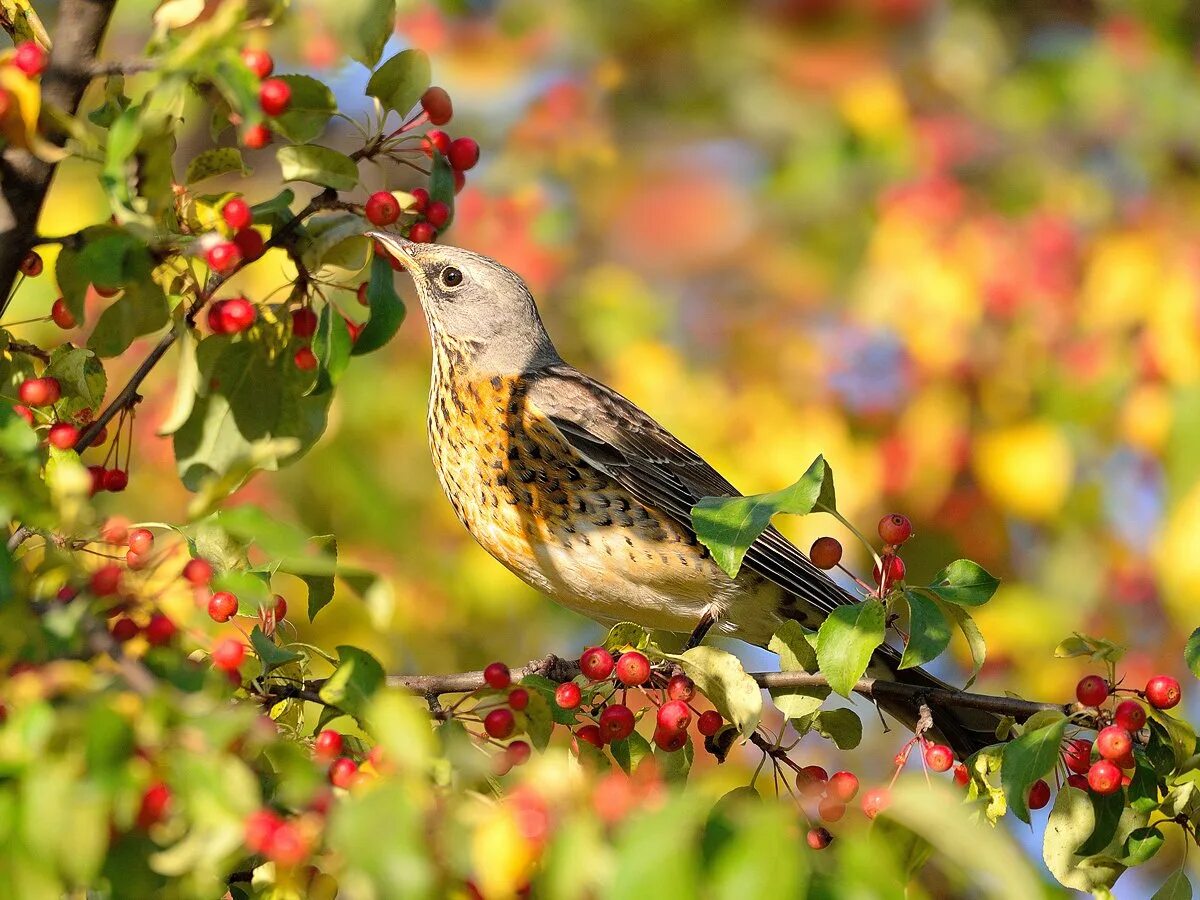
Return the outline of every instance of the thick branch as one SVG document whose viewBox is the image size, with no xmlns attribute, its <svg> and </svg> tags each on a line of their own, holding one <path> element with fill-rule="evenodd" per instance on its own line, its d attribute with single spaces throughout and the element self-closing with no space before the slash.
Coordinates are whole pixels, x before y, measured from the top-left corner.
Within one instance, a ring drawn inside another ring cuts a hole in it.
<svg viewBox="0 0 1200 900">
<path fill-rule="evenodd" d="M 6 307 L 22 261 L 33 246 L 37 223 L 56 165 L 38 159 L 27 151 L 10 146 L 0 154 L 0 314 Z M 117 0 L 62 0 L 59 6 L 48 68 L 42 78 L 42 103 L 74 115 L 89 81 L 96 54 Z"/>
</svg>

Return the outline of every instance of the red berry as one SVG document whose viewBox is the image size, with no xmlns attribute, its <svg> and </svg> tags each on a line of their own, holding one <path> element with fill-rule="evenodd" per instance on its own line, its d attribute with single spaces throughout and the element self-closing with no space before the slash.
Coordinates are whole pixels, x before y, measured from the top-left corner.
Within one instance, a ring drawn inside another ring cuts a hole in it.
<svg viewBox="0 0 1200 900">
<path fill-rule="evenodd" d="M 1114 715 L 1114 723 L 1132 733 L 1136 733 L 1144 727 L 1147 719 L 1147 714 L 1143 706 L 1135 700 L 1130 699 L 1123 701 L 1117 705 Z"/>
<path fill-rule="evenodd" d="M 592 647 L 585 650 L 581 656 L 580 661 L 581 672 L 584 676 L 593 681 L 600 681 L 608 678 L 614 670 L 614 661 L 609 651 L 602 647 Z"/>
<path fill-rule="evenodd" d="M 893 513 L 885 516 L 880 521 L 878 527 L 879 536 L 886 544 L 895 545 L 901 545 L 912 536 L 912 524 L 908 517 L 900 514 Z"/>
<path fill-rule="evenodd" d="M 512 710 L 522 711 L 527 708 L 529 701 L 529 692 L 523 688 L 515 688 L 508 694 L 508 704 Z"/>
<path fill-rule="evenodd" d="M 831 569 L 839 563 L 843 552 L 842 544 L 834 538 L 826 536 L 816 539 L 810 549 L 809 558 L 815 567 L 825 570 Z"/>
<path fill-rule="evenodd" d="M 432 86 L 425 91 L 420 100 L 420 104 L 428 117 L 431 124 L 440 126 L 445 124 L 452 118 L 453 112 L 452 102 L 448 93 L 442 87 Z"/>
<path fill-rule="evenodd" d="M 449 219 L 450 211 L 448 205 L 440 201 L 436 201 L 429 204 L 428 210 L 425 215 L 427 222 L 436 228 L 441 229 Z"/>
<path fill-rule="evenodd" d="M 666 692 L 668 699 L 689 702 L 695 697 L 696 690 L 694 682 L 687 676 L 682 674 L 677 674 L 670 679 L 667 685 Z"/>
<path fill-rule="evenodd" d="M 51 309 L 51 317 L 55 324 L 63 330 L 69 330 L 76 327 L 77 323 L 66 303 L 65 298 L 59 297 L 53 303 Z"/>
<path fill-rule="evenodd" d="M 1092 742 L 1084 739 L 1074 739 L 1066 742 L 1063 748 L 1063 760 L 1069 770 L 1079 774 L 1086 774 L 1091 765 Z"/>
<path fill-rule="evenodd" d="M 236 232 L 233 238 L 233 242 L 236 246 L 243 260 L 248 263 L 258 260 L 263 254 L 265 247 L 265 242 L 261 233 L 252 227 L 246 227 Z"/>
<path fill-rule="evenodd" d="M 121 617 L 115 621 L 111 627 L 110 632 L 113 639 L 119 643 L 123 643 L 129 641 L 137 635 L 139 630 L 135 622 L 129 618 Z"/>
<path fill-rule="evenodd" d="M 1087 675 L 1077 683 L 1076 695 L 1079 702 L 1085 706 L 1092 707 L 1098 707 L 1106 700 L 1109 695 L 1108 683 L 1101 677 L 1097 675 Z"/>
<path fill-rule="evenodd" d="M 283 822 L 274 831 L 264 852 L 269 859 L 278 865 L 285 867 L 298 865 L 308 856 L 310 848 L 307 839 L 295 824 L 288 822 Z"/>
<path fill-rule="evenodd" d="M 260 149 L 266 146 L 270 142 L 271 134 L 269 129 L 264 124 L 256 124 L 246 128 L 242 136 L 243 145 L 249 149 Z"/>
<path fill-rule="evenodd" d="M 60 602 L 67 603 L 73 600 L 78 594 L 78 590 L 69 586 L 65 586 L 57 592 L 56 597 Z"/>
<path fill-rule="evenodd" d="M 292 311 L 291 315 L 293 335 L 300 338 L 309 338 L 315 333 L 318 323 L 318 317 L 310 307 L 302 307 Z"/>
<path fill-rule="evenodd" d="M 638 651 L 629 651 L 620 656 L 616 664 L 616 674 L 621 683 L 628 687 L 634 687 L 644 684 L 650 677 L 650 663 L 646 656 Z"/>
<path fill-rule="evenodd" d="M 172 640 L 178 630 L 172 619 L 161 613 L 154 613 L 143 631 L 149 643 L 153 646 L 164 646 Z"/>
<path fill-rule="evenodd" d="M 212 662 L 216 668 L 229 672 L 236 671 L 243 662 L 245 655 L 245 645 L 235 638 L 225 638 L 216 642 L 212 650 Z"/>
<path fill-rule="evenodd" d="M 691 721 L 691 711 L 685 702 L 681 700 L 670 700 L 659 707 L 656 720 L 656 728 L 668 733 L 686 731 Z"/>
<path fill-rule="evenodd" d="M 484 669 L 483 675 L 485 683 L 494 690 L 502 690 L 508 687 L 511 683 L 511 673 L 507 666 L 501 662 L 493 662 Z"/>
<path fill-rule="evenodd" d="M 368 294 L 369 286 L 369 282 L 362 282 L 356 290 L 356 295 L 359 303 L 364 306 L 369 306 L 369 300 Z"/>
<path fill-rule="evenodd" d="M 828 847 L 832 840 L 832 836 L 828 830 L 822 827 L 815 827 L 808 831 L 806 837 L 806 842 L 811 849 L 818 850 Z"/>
<path fill-rule="evenodd" d="M 28 277 L 38 277 L 43 270 L 43 261 L 39 254 L 35 251 L 30 251 L 23 259 L 19 269 L 22 274 Z"/>
<path fill-rule="evenodd" d="M 460 171 L 468 171 L 476 165 L 480 156 L 480 148 L 476 141 L 466 136 L 453 141 L 446 155 L 453 169 Z"/>
<path fill-rule="evenodd" d="M 578 685 L 572 682 L 566 682 L 561 684 L 556 688 L 555 695 L 555 699 L 556 705 L 563 709 L 574 709 L 578 707 L 581 701 L 581 691 Z"/>
<path fill-rule="evenodd" d="M 171 791 L 165 783 L 157 782 L 149 786 L 142 795 L 136 820 L 136 824 L 139 829 L 145 830 L 163 820 L 168 813 L 172 798 Z"/>
<path fill-rule="evenodd" d="M 215 621 L 219 623 L 228 622 L 238 611 L 238 600 L 234 594 L 224 591 L 218 591 L 213 594 L 208 603 L 208 615 Z"/>
<path fill-rule="evenodd" d="M 118 287 L 108 288 L 92 284 L 92 289 L 97 296 L 103 299 L 111 299 L 121 292 L 124 288 Z"/>
<path fill-rule="evenodd" d="M 451 146 L 451 140 L 449 136 L 446 132 L 439 130 L 430 130 L 426 135 L 422 143 L 423 149 L 426 154 L 432 157 L 433 153 L 435 149 L 444 156 L 448 154 Z"/>
<path fill-rule="evenodd" d="M 850 802 L 857 794 L 860 786 L 858 778 L 852 773 L 848 771 L 839 771 L 828 778 L 827 789 L 830 796 L 844 803 Z"/>
<path fill-rule="evenodd" d="M 313 753 L 317 759 L 326 760 L 331 760 L 341 755 L 344 743 L 342 734 L 332 729 L 324 729 L 314 738 Z"/>
<path fill-rule="evenodd" d="M 960 762 L 955 764 L 953 771 L 953 777 L 956 783 L 965 787 L 971 780 L 970 772 L 964 764 Z"/>
<path fill-rule="evenodd" d="M 409 239 L 415 243 L 431 243 L 435 241 L 437 236 L 437 231 L 430 223 L 422 221 L 423 222 L 416 222 L 410 227 L 409 234 Z"/>
<path fill-rule="evenodd" d="M 213 308 L 214 312 L 218 310 L 222 326 L 220 333 L 229 334 L 236 334 L 244 331 L 252 325 L 256 318 L 256 310 L 253 304 L 243 297 L 237 297 L 218 302 Z"/>
<path fill-rule="evenodd" d="M 887 555 L 882 558 L 887 574 L 887 582 L 889 586 L 894 584 L 903 580 L 906 569 L 904 562 L 900 557 L 893 555 Z M 873 568 L 873 576 L 877 584 L 880 583 L 880 568 L 877 563 Z"/>
<path fill-rule="evenodd" d="M 259 810 L 246 817 L 244 843 L 251 852 L 258 853 L 264 852 L 269 845 L 272 837 L 283 823 L 277 814 L 269 810 Z"/>
<path fill-rule="evenodd" d="M 138 528 L 129 532 L 127 538 L 127 544 L 130 549 L 138 553 L 144 553 L 150 550 L 153 545 L 154 539 L 153 533 L 145 528 Z"/>
<path fill-rule="evenodd" d="M 934 744 L 926 747 L 924 754 L 924 759 L 927 766 L 935 772 L 944 772 L 949 770 L 954 762 L 953 752 L 947 745 Z"/>
<path fill-rule="evenodd" d="M 412 208 L 416 213 L 422 213 L 426 211 L 430 201 L 430 197 L 428 191 L 423 188 L 416 188 L 410 193 L 414 200 L 414 204 Z"/>
<path fill-rule="evenodd" d="M 279 116 L 287 111 L 291 102 L 291 90 L 287 82 L 277 78 L 272 78 L 263 81 L 260 87 L 259 96 L 260 107 L 267 116 Z"/>
<path fill-rule="evenodd" d="M 365 214 L 368 221 L 377 226 L 385 226 L 393 224 L 399 217 L 401 210 L 399 203 L 394 195 L 387 191 L 379 191 L 371 194 L 365 205 Z"/>
<path fill-rule="evenodd" d="M 636 723 L 634 714 L 628 707 L 622 704 L 612 704 L 604 709 L 598 720 L 602 741 L 611 742 L 627 738 L 633 731 Z"/>
<path fill-rule="evenodd" d="M 16 46 L 13 62 L 16 68 L 30 78 L 38 77 L 45 69 L 47 62 L 47 54 L 39 45 L 32 41 L 25 41 Z"/>
<path fill-rule="evenodd" d="M 78 440 L 80 431 L 74 424 L 60 422 L 51 426 L 48 435 L 48 442 L 57 449 L 66 450 L 72 448 Z"/>
<path fill-rule="evenodd" d="M 818 806 L 818 813 L 821 819 L 827 822 L 835 822 L 841 819 L 846 813 L 846 805 L 838 800 L 828 797 L 821 800 Z"/>
<path fill-rule="evenodd" d="M 1071 787 L 1085 791 L 1089 790 L 1088 778 L 1083 774 L 1076 773 L 1071 775 L 1067 779 L 1066 784 Z"/>
<path fill-rule="evenodd" d="M 1181 698 L 1181 687 L 1179 682 L 1172 677 L 1165 675 L 1159 675 L 1150 679 L 1145 690 L 1146 699 L 1152 706 L 1158 709 L 1170 709 L 1177 705 Z"/>
<path fill-rule="evenodd" d="M 95 465 L 89 465 L 88 470 L 92 480 L 91 492 L 92 496 L 104 490 L 104 483 L 106 472 L 103 466 Z"/>
<path fill-rule="evenodd" d="M 520 740 L 516 740 L 509 744 L 506 750 L 507 757 L 512 766 L 517 766 L 525 764 L 530 759 L 532 751 L 530 746 L 526 741 Z"/>
<path fill-rule="evenodd" d="M 235 231 L 248 227 L 253 222 L 253 215 L 249 204 L 243 199 L 238 196 L 226 202 L 222 209 L 222 216 L 226 224 Z"/>
<path fill-rule="evenodd" d="M 453 170 L 454 190 L 455 195 L 459 194 L 465 186 L 466 181 L 466 177 L 464 172 L 457 170 Z"/>
<path fill-rule="evenodd" d="M 222 275 L 227 275 L 235 269 L 241 260 L 241 255 L 236 245 L 229 241 L 220 241 L 212 246 L 206 253 L 206 259 L 210 268 Z"/>
<path fill-rule="evenodd" d="M 317 367 L 317 360 L 311 348 L 306 346 L 298 349 L 294 355 L 294 363 L 299 370 L 308 371 Z"/>
<path fill-rule="evenodd" d="M 13 412 L 18 416 L 26 421 L 30 426 L 34 426 L 35 418 L 31 409 L 27 406 L 18 404 L 13 406 Z"/>
<path fill-rule="evenodd" d="M 1047 805 L 1050 799 L 1050 789 L 1047 783 L 1043 780 L 1038 779 L 1032 786 L 1029 791 L 1027 798 L 1027 805 L 1030 810 L 1037 810 L 1041 809 Z"/>
<path fill-rule="evenodd" d="M 1102 759 L 1093 764 L 1090 768 L 1087 775 L 1087 782 L 1092 791 L 1098 794 L 1105 795 L 1112 794 L 1121 788 L 1122 774 L 1119 768 L 1112 762 L 1106 759 Z"/>
<path fill-rule="evenodd" d="M 103 477 L 103 490 L 111 492 L 121 492 L 128 486 L 128 475 L 126 471 L 118 468 L 114 468 L 104 472 Z"/>
<path fill-rule="evenodd" d="M 873 788 L 864 794 L 862 800 L 862 809 L 867 817 L 873 819 L 890 805 L 890 793 L 887 788 Z"/>
<path fill-rule="evenodd" d="M 336 787 L 348 788 L 358 770 L 357 764 L 351 759 L 343 756 L 334 760 L 330 767 L 328 775 L 331 783 Z"/>
<path fill-rule="evenodd" d="M 515 719 L 511 710 L 504 708 L 498 708 L 490 711 L 484 718 L 484 729 L 491 737 L 501 740 L 508 738 L 513 732 L 515 725 Z"/>
<path fill-rule="evenodd" d="M 659 748 L 667 752 L 675 752 L 683 748 L 689 739 L 686 731 L 668 731 L 656 728 L 653 735 L 653 741 Z"/>
<path fill-rule="evenodd" d="M 599 727 L 594 724 L 587 724 L 576 730 L 575 734 L 577 739 L 590 744 L 598 748 L 603 748 L 603 742 Z"/>
<path fill-rule="evenodd" d="M 273 616 L 276 623 L 282 621 L 286 618 L 288 606 L 285 598 L 281 595 L 275 593 L 274 598 L 275 603 L 273 609 Z"/>
<path fill-rule="evenodd" d="M 206 560 L 199 558 L 192 558 L 185 564 L 182 574 L 184 579 L 195 586 L 205 586 L 210 583 L 213 575 L 213 568 Z"/>
<path fill-rule="evenodd" d="M 89 447 L 96 447 L 102 445 L 108 438 L 107 426 L 102 426 L 90 442 Z"/>
<path fill-rule="evenodd" d="M 701 714 L 698 720 L 698 729 L 701 735 L 708 737 L 716 734 L 722 728 L 724 721 L 721 715 L 714 710 L 708 710 Z"/>
<path fill-rule="evenodd" d="M 274 68 L 273 60 L 270 54 L 264 50 L 248 48 L 242 51 L 241 57 L 246 66 L 261 80 L 269 77 Z"/>
<path fill-rule="evenodd" d="M 1132 738 L 1129 732 L 1118 725 L 1111 725 L 1104 728 L 1099 732 L 1095 741 L 1095 748 L 1102 758 L 1112 761 L 1122 760 L 1132 752 Z"/>
<path fill-rule="evenodd" d="M 53 405 L 61 398 L 61 386 L 57 379 L 52 377 L 25 379 L 18 388 L 18 397 L 23 404 L 30 407 L 40 407 Z"/>
<path fill-rule="evenodd" d="M 114 516 L 106 520 L 101 529 L 101 536 L 107 543 L 115 545 L 127 545 L 130 526 L 129 520 L 119 516 Z"/>
<path fill-rule="evenodd" d="M 149 561 L 146 555 L 130 550 L 126 552 L 126 565 L 132 571 L 140 570 L 146 567 Z"/>
</svg>

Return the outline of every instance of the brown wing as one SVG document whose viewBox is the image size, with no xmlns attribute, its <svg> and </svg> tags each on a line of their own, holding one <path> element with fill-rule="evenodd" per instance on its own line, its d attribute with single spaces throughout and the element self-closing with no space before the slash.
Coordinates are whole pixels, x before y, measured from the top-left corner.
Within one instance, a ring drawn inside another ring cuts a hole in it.
<svg viewBox="0 0 1200 900">
<path fill-rule="evenodd" d="M 703 496 L 740 496 L 740 492 L 709 464 L 624 397 L 569 366 L 560 364 L 547 367 L 526 376 L 529 401 L 558 428 L 566 441 L 591 464 L 606 473 L 641 502 L 665 512 L 687 529 L 692 530 L 691 509 Z M 748 550 L 743 565 L 826 613 L 856 599 L 841 589 L 774 528 L 769 528 Z"/>
</svg>

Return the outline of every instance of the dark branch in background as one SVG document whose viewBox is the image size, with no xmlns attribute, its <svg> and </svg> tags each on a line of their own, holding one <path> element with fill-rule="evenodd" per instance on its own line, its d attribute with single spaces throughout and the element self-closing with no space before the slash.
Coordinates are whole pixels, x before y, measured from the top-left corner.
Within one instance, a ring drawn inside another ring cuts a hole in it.
<svg viewBox="0 0 1200 900">
<path fill-rule="evenodd" d="M 116 0 L 62 0 L 58 7 L 49 64 L 41 79 L 43 107 L 55 107 L 70 115 L 75 114 L 91 77 L 97 51 L 109 22 Z M 22 262 L 34 244 L 38 220 L 56 165 L 40 160 L 27 151 L 10 146 L 0 154 L 0 314 L 6 308 Z"/>
</svg>

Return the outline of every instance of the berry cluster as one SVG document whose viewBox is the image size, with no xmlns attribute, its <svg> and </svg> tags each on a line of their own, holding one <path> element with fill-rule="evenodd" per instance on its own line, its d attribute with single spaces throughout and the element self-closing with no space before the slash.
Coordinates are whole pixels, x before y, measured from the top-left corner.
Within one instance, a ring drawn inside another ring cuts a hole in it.
<svg viewBox="0 0 1200 900">
<path fill-rule="evenodd" d="M 270 54 L 264 50 L 248 48 L 242 51 L 242 60 L 255 77 L 259 79 L 259 106 L 265 116 L 274 118 L 285 114 L 291 107 L 291 88 L 287 82 L 279 78 L 270 78 L 274 70 L 274 61 Z M 241 136 L 242 144 L 249 149 L 261 149 L 271 141 L 270 129 L 266 124 L 258 123 L 244 127 Z"/>
<path fill-rule="evenodd" d="M 880 561 L 873 566 L 874 586 L 862 585 L 868 590 L 881 597 L 887 594 L 889 588 L 902 582 L 906 573 L 905 563 L 898 553 L 900 546 L 911 538 L 913 531 L 910 519 L 905 515 L 894 513 L 882 517 L 878 525 L 878 534 L 885 545 L 879 555 Z M 833 537 L 825 536 L 814 541 L 809 552 L 810 561 L 818 568 L 828 570 L 836 567 L 845 570 L 841 565 L 843 550 L 841 543 Z"/>
</svg>

